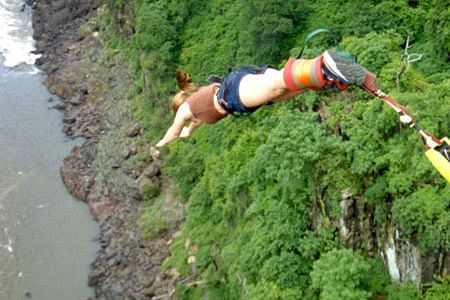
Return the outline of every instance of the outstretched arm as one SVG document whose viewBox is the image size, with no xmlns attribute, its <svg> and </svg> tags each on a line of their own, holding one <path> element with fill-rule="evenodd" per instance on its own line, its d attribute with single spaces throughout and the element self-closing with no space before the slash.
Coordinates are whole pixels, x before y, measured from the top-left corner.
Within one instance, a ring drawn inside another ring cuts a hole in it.
<svg viewBox="0 0 450 300">
<path fill-rule="evenodd" d="M 169 128 L 163 138 L 158 142 L 156 146 L 161 147 L 166 145 L 179 137 L 183 129 L 185 123 L 193 118 L 192 112 L 191 112 L 188 104 L 187 103 L 183 103 L 179 108 L 177 112 L 173 123 Z"/>
</svg>

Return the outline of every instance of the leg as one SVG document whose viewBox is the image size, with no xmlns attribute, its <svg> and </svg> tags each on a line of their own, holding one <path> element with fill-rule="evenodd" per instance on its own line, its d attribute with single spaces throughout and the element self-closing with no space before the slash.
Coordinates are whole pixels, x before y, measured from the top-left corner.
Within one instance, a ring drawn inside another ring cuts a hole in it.
<svg viewBox="0 0 450 300">
<path fill-rule="evenodd" d="M 348 85 L 355 84 L 361 86 L 368 91 L 376 90 L 376 85 L 375 76 L 357 64 L 351 59 L 340 56 L 337 52 L 327 51 L 324 54 L 312 59 L 300 59 L 290 58 L 282 70 L 267 69 L 265 73 L 256 75 L 250 74 L 243 77 L 239 86 L 239 94 L 243 105 L 248 108 L 255 107 L 265 104 L 270 101 L 279 101 L 286 100 L 308 89 L 318 91 L 324 88 L 334 88 L 340 90 L 346 89 Z"/>
<path fill-rule="evenodd" d="M 286 64 L 284 71 L 284 80 L 288 89 L 295 91 L 302 89 L 309 88 L 317 91 L 326 88 L 333 88 L 338 90 L 342 90 L 346 89 L 348 85 L 356 85 L 361 87 L 373 94 L 377 91 L 376 76 L 365 69 L 355 62 L 354 58 L 346 56 L 338 52 L 328 50 L 322 55 L 313 59 L 298 59 L 290 58 Z"/>
<path fill-rule="evenodd" d="M 278 70 L 269 68 L 262 74 L 250 74 L 243 77 L 239 86 L 239 94 L 243 105 L 248 108 L 255 107 L 265 104 L 270 101 L 277 101 L 286 100 L 298 94 L 303 91 L 291 91 L 287 88 L 283 79 L 283 70 Z"/>
<path fill-rule="evenodd" d="M 320 56 L 314 59 L 301 59 L 297 60 L 293 58 L 289 59 L 286 65 L 282 70 L 268 69 L 264 74 L 252 75 L 247 75 L 242 78 L 239 87 L 239 94 L 243 105 L 250 108 L 265 104 L 270 101 L 281 101 L 286 100 L 308 89 L 320 90 L 326 83 L 322 73 L 322 64 L 323 58 Z"/>
</svg>

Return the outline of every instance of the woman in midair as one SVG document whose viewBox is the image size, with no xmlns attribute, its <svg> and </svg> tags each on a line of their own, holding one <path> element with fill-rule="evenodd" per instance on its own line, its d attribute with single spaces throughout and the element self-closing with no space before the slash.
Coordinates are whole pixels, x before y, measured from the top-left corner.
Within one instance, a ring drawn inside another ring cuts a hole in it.
<svg viewBox="0 0 450 300">
<path fill-rule="evenodd" d="M 230 114 L 252 113 L 264 104 L 287 100 L 309 89 L 316 91 L 332 88 L 341 91 L 352 85 L 360 86 L 373 95 L 378 89 L 375 75 L 369 72 L 350 58 L 345 57 L 336 52 L 328 50 L 321 55 L 313 59 L 300 59 L 290 58 L 282 70 L 278 70 L 268 66 L 260 67 L 248 66 L 239 68 L 230 72 L 223 78 L 217 78 L 216 82 L 197 88 L 189 75 L 177 69 L 176 76 L 178 85 L 181 90 L 172 100 L 172 108 L 175 114 L 175 119 L 162 139 L 157 143 L 156 147 L 162 147 L 180 137 L 187 137 L 197 128 L 204 123 L 213 124 Z"/>
</svg>

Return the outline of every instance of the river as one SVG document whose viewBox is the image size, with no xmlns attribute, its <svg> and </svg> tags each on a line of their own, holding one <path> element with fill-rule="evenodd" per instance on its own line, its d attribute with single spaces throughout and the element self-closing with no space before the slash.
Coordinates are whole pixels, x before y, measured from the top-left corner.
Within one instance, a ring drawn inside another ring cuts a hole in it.
<svg viewBox="0 0 450 300">
<path fill-rule="evenodd" d="M 63 159 L 78 141 L 71 141 L 62 133 L 62 116 L 60 112 L 52 108 L 57 102 L 42 83 L 44 75 L 35 68 L 33 64 L 37 56 L 31 53 L 33 46 L 31 22 L 31 8 L 27 7 L 22 11 L 23 2 L 19 0 L 0 0 L 0 300 L 31 299 L 57 300 L 64 299 L 85 299 L 93 295 L 93 290 L 86 285 L 90 266 L 95 257 L 100 245 L 95 240 L 99 233 L 98 225 L 93 220 L 86 205 L 70 196 L 64 186 L 59 171 Z"/>
</svg>

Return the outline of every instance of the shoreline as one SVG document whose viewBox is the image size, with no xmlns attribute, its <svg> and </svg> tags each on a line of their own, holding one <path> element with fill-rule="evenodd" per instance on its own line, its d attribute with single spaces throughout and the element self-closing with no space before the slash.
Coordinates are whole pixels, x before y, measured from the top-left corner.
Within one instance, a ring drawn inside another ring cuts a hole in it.
<svg viewBox="0 0 450 300">
<path fill-rule="evenodd" d="M 89 286 L 95 288 L 95 296 L 91 299 L 148 299 L 166 297 L 168 300 L 173 293 L 177 277 L 161 271 L 161 265 L 169 255 L 168 244 L 182 219 L 173 220 L 171 228 L 150 241 L 144 240 L 139 227 L 139 219 L 145 206 L 137 185 L 144 179 L 158 182 L 163 190 L 171 190 L 172 182 L 160 174 L 161 161 L 154 160 L 147 166 L 136 163 L 136 154 L 149 152 L 142 136 L 142 131 L 130 112 L 130 108 L 123 95 L 130 80 L 125 67 L 118 62 L 105 59 L 103 46 L 99 36 L 99 24 L 91 19 L 99 6 L 99 1 L 63 1 L 42 0 L 37 2 L 33 17 L 34 37 L 36 41 L 36 52 L 43 55 L 36 61 L 36 66 L 47 74 L 44 83 L 51 93 L 61 98 L 61 103 L 54 107 L 63 111 L 63 131 L 71 138 L 84 137 L 84 143 L 80 146 L 75 146 L 65 159 L 61 168 L 61 175 L 69 192 L 78 199 L 87 203 L 93 217 L 100 225 L 100 250 L 87 280 Z M 74 2 L 82 2 L 73 12 L 68 8 L 74 6 Z M 146 172 L 150 167 L 154 172 Z"/>
</svg>

